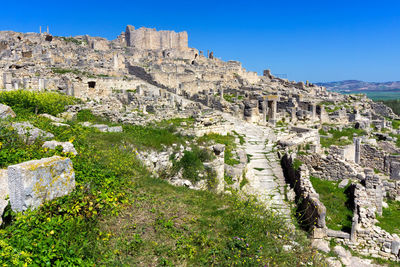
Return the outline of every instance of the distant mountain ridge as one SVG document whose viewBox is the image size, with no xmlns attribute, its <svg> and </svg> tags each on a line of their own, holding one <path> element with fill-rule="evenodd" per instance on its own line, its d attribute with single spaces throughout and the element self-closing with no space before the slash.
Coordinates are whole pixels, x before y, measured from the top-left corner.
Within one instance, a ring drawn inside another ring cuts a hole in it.
<svg viewBox="0 0 400 267">
<path fill-rule="evenodd" d="M 315 83 L 318 85 L 326 87 L 329 90 L 338 92 L 349 93 L 355 93 L 357 92 L 362 93 L 366 91 L 382 91 L 380 92 L 389 91 L 395 91 L 400 90 L 400 81 L 380 82 L 368 82 L 356 80 L 346 80 L 342 81 L 338 81 L 322 83 Z"/>
</svg>

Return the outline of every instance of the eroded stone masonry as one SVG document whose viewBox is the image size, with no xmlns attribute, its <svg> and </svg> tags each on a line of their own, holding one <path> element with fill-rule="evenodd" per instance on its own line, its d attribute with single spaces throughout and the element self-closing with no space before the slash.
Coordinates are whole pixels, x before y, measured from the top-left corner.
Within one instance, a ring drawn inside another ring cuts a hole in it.
<svg viewBox="0 0 400 267">
<path fill-rule="evenodd" d="M 399 261 L 399 236 L 394 233 L 389 233 L 377 226 L 379 216 L 389 200 L 400 201 L 400 148 L 395 144 L 400 131 L 391 123 L 399 118 L 386 106 L 376 103 L 362 95 L 343 95 L 331 92 L 307 81 L 291 81 L 274 76 L 270 70 L 265 70 L 262 76 L 244 69 L 239 61 L 221 61 L 213 51 L 201 51 L 188 47 L 188 36 L 186 32 L 160 31 L 154 29 L 129 27 L 113 40 L 90 36 L 60 37 L 45 33 L 20 33 L 9 31 L 0 32 L 0 87 L 6 90 L 58 91 L 88 101 L 84 104 L 71 107 L 61 118 L 72 119 L 78 111 L 85 108 L 114 121 L 130 124 L 145 124 L 151 121 L 177 117 L 196 117 L 195 128 L 191 130 L 182 130 L 184 134 L 202 135 L 211 132 L 226 134 L 235 130 L 245 140 L 234 153 L 239 163 L 233 166 L 223 163 L 224 147 L 214 146 L 216 158 L 210 165 L 217 172 L 217 192 L 226 192 L 233 189 L 240 190 L 244 193 L 256 195 L 259 199 L 285 216 L 290 224 L 290 208 L 301 200 L 300 209 L 307 218 L 316 246 L 326 251 L 331 250 L 327 244 L 333 238 L 339 245 L 333 249 L 342 263 L 332 257 L 330 263 L 334 266 L 341 264 L 357 266 L 357 259 L 348 255 L 339 244 L 344 245 L 364 255 Z M 328 228 L 324 220 L 329 213 L 310 181 L 310 176 L 338 182 L 339 186 L 350 185 L 353 210 L 352 231 L 335 231 Z M 159 153 L 149 151 L 138 155 L 156 174 L 169 165 L 170 150 Z M 207 186 L 202 182 L 195 184 L 175 178 L 170 183 L 206 190 Z M 123 129 L 109 129 L 104 125 L 88 125 L 103 131 L 119 131 Z M 233 185 L 228 185 L 224 180 L 224 174 L 233 177 Z M 18 199 L 17 209 L 23 209 L 25 204 Z M 240 185 L 245 177 L 248 182 L 242 189 Z M 60 124 L 59 118 L 53 118 L 54 122 Z M 28 126 L 20 125 L 21 131 Z"/>
</svg>

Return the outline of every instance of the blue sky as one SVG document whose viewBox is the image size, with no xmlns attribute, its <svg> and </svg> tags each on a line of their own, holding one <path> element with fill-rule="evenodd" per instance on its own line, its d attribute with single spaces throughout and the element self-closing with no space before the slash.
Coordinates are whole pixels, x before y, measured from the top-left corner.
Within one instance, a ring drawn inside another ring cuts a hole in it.
<svg viewBox="0 0 400 267">
<path fill-rule="evenodd" d="M 189 46 L 206 51 L 214 51 L 215 56 L 225 60 L 240 60 L 246 69 L 262 73 L 263 69 L 271 68 L 272 73 L 286 74 L 289 80 L 330 81 L 349 79 L 358 79 L 368 81 L 400 81 L 400 1 L 341 0 L 297 1 L 254 1 L 250 0 L 244 1 L 122 1 L 118 0 L 110 1 L 46 1 L 39 1 L 2 1 L 0 16 L 0 30 L 11 30 L 25 32 L 39 31 L 39 26 L 50 26 L 50 32 L 55 35 L 70 36 L 86 34 L 114 39 L 129 23 L 136 27 L 145 26 L 164 30 L 187 31 L 189 35 Z"/>
</svg>

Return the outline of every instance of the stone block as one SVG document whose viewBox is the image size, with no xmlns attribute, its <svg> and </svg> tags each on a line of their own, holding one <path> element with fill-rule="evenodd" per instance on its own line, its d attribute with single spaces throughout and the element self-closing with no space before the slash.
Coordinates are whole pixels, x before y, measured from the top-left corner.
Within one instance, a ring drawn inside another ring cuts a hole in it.
<svg viewBox="0 0 400 267">
<path fill-rule="evenodd" d="M 0 104 L 0 119 L 13 118 L 16 116 L 16 115 L 10 107 L 6 105 L 2 104 Z"/>
<path fill-rule="evenodd" d="M 391 244 L 391 253 L 395 255 L 399 255 L 400 246 L 400 242 L 398 241 L 392 241 Z"/>
<path fill-rule="evenodd" d="M 2 223 L 2 216 L 5 209 L 9 202 L 10 201 L 6 200 L 7 196 L 9 195 L 8 182 L 8 178 L 7 171 L 6 169 L 2 169 L 1 171 L 0 169 L 0 226 Z"/>
<path fill-rule="evenodd" d="M 346 239 L 350 239 L 350 234 L 345 232 L 332 230 L 330 229 L 327 230 L 327 235 L 328 237 L 332 237 Z"/>
<path fill-rule="evenodd" d="M 26 143 L 31 144 L 35 142 L 38 138 L 52 138 L 55 136 L 52 134 L 44 131 L 40 129 L 35 127 L 31 124 L 28 122 L 22 122 L 20 123 L 13 123 L 12 126 L 16 131 L 17 133 Z"/>
<path fill-rule="evenodd" d="M 73 155 L 77 155 L 77 152 L 74 147 L 72 143 L 70 142 L 60 142 L 56 141 L 52 140 L 54 141 L 46 141 L 42 146 L 42 147 L 51 149 L 55 149 L 57 146 L 61 146 L 63 149 L 62 151 L 65 153 L 72 153 Z"/>
<path fill-rule="evenodd" d="M 108 132 L 123 132 L 123 130 L 122 126 L 116 126 L 114 127 L 110 127 L 108 128 Z"/>
<path fill-rule="evenodd" d="M 327 236 L 326 231 L 328 229 L 324 228 L 320 228 L 314 227 L 312 234 L 314 239 L 318 239 L 325 238 Z"/>
<path fill-rule="evenodd" d="M 46 201 L 48 201 L 71 193 L 75 187 L 75 176 L 71 160 L 68 158 L 64 158 L 57 156 L 53 156 L 53 157 L 30 161 L 8 167 L 8 183 L 10 195 L 11 208 L 15 211 L 19 212 L 31 208 L 36 208 Z"/>
</svg>

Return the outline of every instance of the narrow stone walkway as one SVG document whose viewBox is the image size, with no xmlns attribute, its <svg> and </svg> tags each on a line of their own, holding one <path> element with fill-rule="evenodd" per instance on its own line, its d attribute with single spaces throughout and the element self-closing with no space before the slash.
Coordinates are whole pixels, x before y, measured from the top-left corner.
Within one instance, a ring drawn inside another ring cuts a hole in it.
<svg viewBox="0 0 400 267">
<path fill-rule="evenodd" d="M 285 182 L 283 172 L 278 158 L 276 152 L 274 152 L 273 147 L 276 140 L 276 136 L 272 128 L 257 125 L 241 121 L 228 115 L 224 115 L 224 117 L 228 122 L 233 123 L 232 130 L 243 136 L 246 142 L 243 146 L 243 148 L 250 157 L 250 161 L 248 165 L 246 176 L 248 183 L 243 187 L 243 191 L 247 194 L 257 196 L 258 200 L 266 204 L 266 206 L 274 209 L 285 218 L 290 221 L 290 211 L 289 206 L 285 200 Z"/>
</svg>

